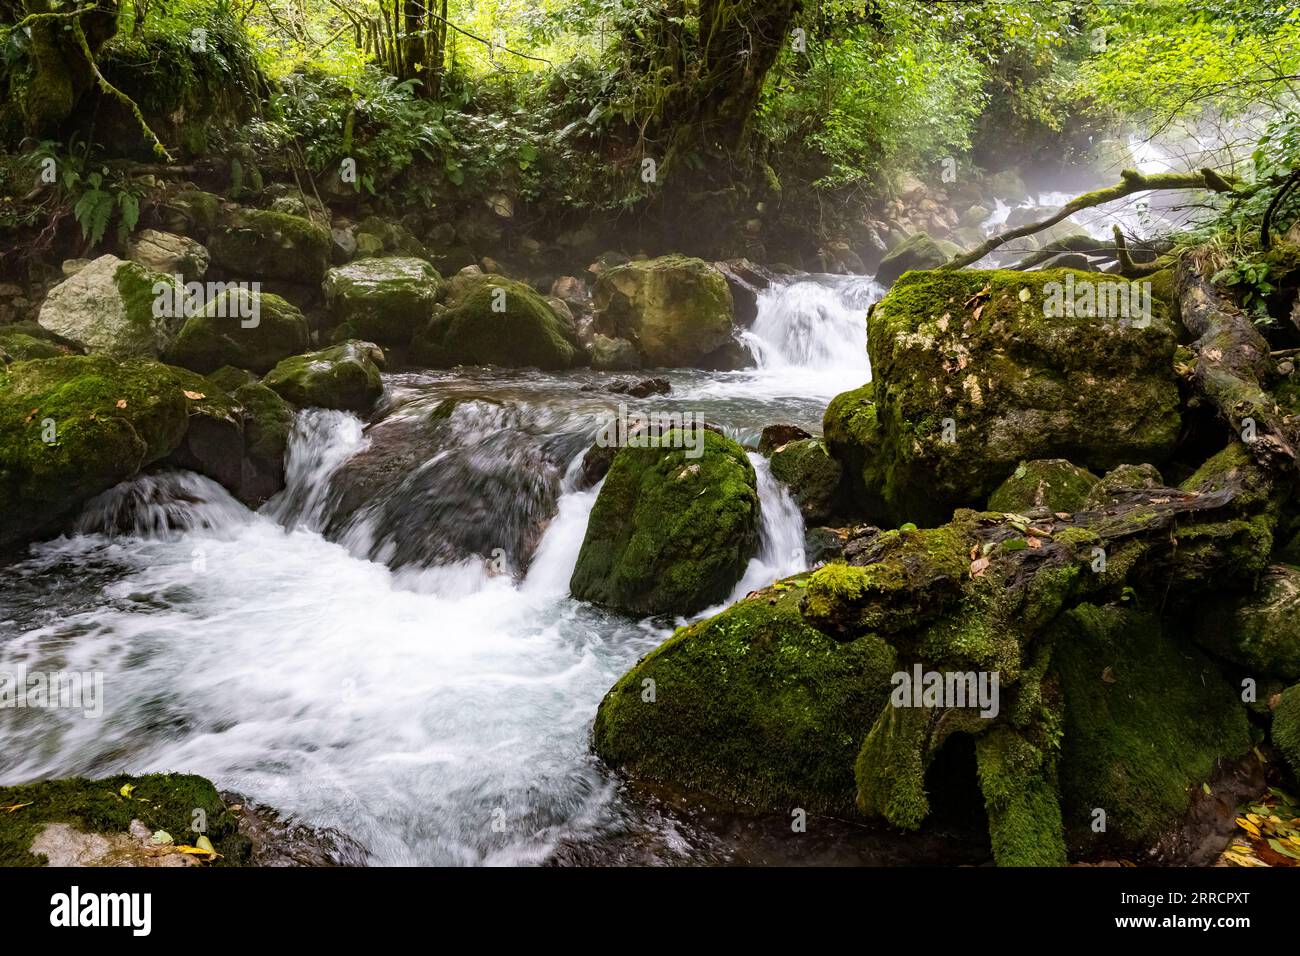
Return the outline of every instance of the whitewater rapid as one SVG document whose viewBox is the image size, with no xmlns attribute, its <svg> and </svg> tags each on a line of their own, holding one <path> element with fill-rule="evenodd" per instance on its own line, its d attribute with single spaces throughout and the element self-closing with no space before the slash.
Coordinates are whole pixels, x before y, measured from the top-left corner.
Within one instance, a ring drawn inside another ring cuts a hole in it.
<svg viewBox="0 0 1300 956">
<path fill-rule="evenodd" d="M 182 471 L 142 475 L 89 502 L 72 535 L 38 545 L 0 581 L 0 669 L 101 671 L 105 677 L 104 714 L 95 720 L 62 710 L 0 710 L 0 784 L 63 776 L 175 770 L 196 773 L 311 825 L 335 828 L 358 842 L 375 865 L 543 863 L 581 848 L 630 838 L 643 858 L 672 861 L 699 850 L 670 817 L 647 818 L 624 801 L 618 783 L 589 752 L 590 725 L 600 698 L 633 663 L 671 634 L 674 621 L 628 619 L 569 599 L 567 587 L 599 487 L 580 487 L 580 455 L 565 460 L 555 506 L 523 575 L 508 573 L 479 557 L 394 569 L 367 556 L 371 541 L 324 536 L 336 499 L 332 478 L 371 443 L 365 424 L 348 412 L 301 412 L 291 437 L 286 490 L 253 513 L 208 479 Z M 754 436 L 762 423 L 795 419 L 814 429 L 827 397 L 867 380 L 863 315 L 870 282 L 829 278 L 792 283 L 768 296 L 748 337 L 762 364 L 743 373 L 677 374 L 672 401 L 705 408 L 733 434 Z M 587 436 L 609 399 L 581 392 L 565 379 L 519 377 L 492 383 L 495 396 L 549 448 Z M 762 508 L 761 544 L 731 598 L 803 569 L 803 521 L 787 490 L 772 478 L 766 459 L 753 454 Z M 418 375 L 390 378 L 390 397 L 431 401 L 484 383 Z"/>
</svg>

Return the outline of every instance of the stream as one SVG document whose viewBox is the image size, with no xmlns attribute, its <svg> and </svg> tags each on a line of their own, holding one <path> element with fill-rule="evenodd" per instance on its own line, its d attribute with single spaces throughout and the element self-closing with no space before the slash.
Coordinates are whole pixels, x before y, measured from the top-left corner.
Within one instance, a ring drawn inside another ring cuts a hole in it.
<svg viewBox="0 0 1300 956">
<path fill-rule="evenodd" d="M 831 820 L 792 841 L 787 819 L 737 816 L 646 793 L 632 793 L 589 752 L 590 724 L 603 694 L 637 659 L 666 639 L 676 621 L 628 619 L 570 599 L 566 590 L 598 489 L 578 487 L 581 456 L 619 401 L 640 402 L 598 389 L 599 372 L 473 371 L 388 374 L 384 402 L 369 429 L 353 414 L 316 410 L 300 413 L 291 439 L 286 489 L 254 513 L 206 478 L 178 471 L 142 475 L 88 502 L 73 535 L 36 545 L 0 578 L 0 670 L 103 672 L 103 714 L 95 720 L 70 709 L 0 709 L 0 784 L 66 776 L 179 771 L 196 773 L 307 824 L 347 834 L 372 865 L 750 862 L 905 862 L 962 857 L 939 832 L 906 848 L 886 832 Z M 763 293 L 757 320 L 744 334 L 759 367 L 737 372 L 662 371 L 673 391 L 643 402 L 694 411 L 751 445 L 767 423 L 792 422 L 817 433 L 827 400 L 868 380 L 862 314 L 879 289 L 866 278 L 803 275 Z M 754 453 L 762 507 L 761 546 L 732 597 L 802 569 L 803 522 L 789 495 Z"/>
</svg>

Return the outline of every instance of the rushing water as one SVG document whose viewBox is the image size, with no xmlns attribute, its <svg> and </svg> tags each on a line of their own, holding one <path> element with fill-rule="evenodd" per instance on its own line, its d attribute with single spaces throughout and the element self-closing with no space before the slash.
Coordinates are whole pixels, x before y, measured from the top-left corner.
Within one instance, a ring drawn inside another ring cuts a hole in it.
<svg viewBox="0 0 1300 956">
<path fill-rule="evenodd" d="M 598 489 L 579 487 L 579 455 L 619 398 L 588 387 L 607 378 L 590 372 L 556 375 L 494 370 L 471 375 L 416 373 L 388 376 L 382 424 L 369 427 L 350 414 L 317 410 L 300 414 L 291 440 L 287 489 L 254 514 L 205 477 L 175 471 L 141 476 L 89 502 L 73 535 L 38 545 L 0 577 L 0 670 L 103 672 L 104 712 L 97 720 L 69 710 L 0 710 L 0 783 L 61 776 L 176 770 L 198 773 L 313 825 L 334 827 L 356 840 L 376 864 L 783 860 L 791 853 L 760 822 L 710 818 L 627 794 L 589 752 L 589 726 L 601 696 L 628 667 L 668 635 L 673 621 L 633 621 L 569 599 L 568 582 Z M 865 279 L 801 279 L 766 294 L 748 339 L 761 367 L 737 373 L 669 372 L 673 395 L 656 401 L 699 411 L 744 440 L 768 423 L 788 420 L 816 430 L 826 399 L 867 379 L 863 311 L 874 289 Z M 803 525 L 798 509 L 755 454 L 762 510 L 761 545 L 733 596 L 802 568 Z M 505 561 L 484 560 L 484 546 L 506 525 L 523 530 L 502 541 Z M 359 469 L 373 495 L 350 511 L 348 476 Z M 845 852 L 813 840 L 802 845 L 803 859 L 832 860 Z M 446 475 L 489 498 L 476 506 L 455 496 Z M 876 837 L 850 834 L 879 860 L 894 852 Z M 385 470 L 362 465 L 389 453 L 409 456 Z"/>
</svg>

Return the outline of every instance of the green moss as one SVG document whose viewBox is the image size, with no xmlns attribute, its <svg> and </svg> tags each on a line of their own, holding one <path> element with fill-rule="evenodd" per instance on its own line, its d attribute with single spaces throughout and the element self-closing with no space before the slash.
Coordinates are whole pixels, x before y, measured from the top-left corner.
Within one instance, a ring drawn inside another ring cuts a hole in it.
<svg viewBox="0 0 1300 956">
<path fill-rule="evenodd" d="M 496 276 L 490 276 L 474 283 L 451 309 L 433 318 L 412 340 L 412 356 L 416 361 L 436 367 L 446 367 L 461 364 L 481 364 L 548 369 L 565 369 L 575 364 L 579 352 L 573 331 L 542 297 L 525 284 Z"/>
<path fill-rule="evenodd" d="M 368 413 L 384 390 L 379 370 L 370 356 L 370 349 L 366 343 L 349 342 L 319 351 L 290 357 L 281 361 L 263 378 L 263 383 L 291 404 L 300 407 L 319 407 L 353 411 L 362 414 Z"/>
<path fill-rule="evenodd" d="M 1053 631 L 1054 665 L 1063 689 L 1065 722 L 1060 778 L 1065 825 L 1072 846 L 1089 855 L 1111 848 L 1148 847 L 1177 823 L 1189 805 L 1189 791 L 1210 780 L 1217 760 L 1239 756 L 1250 748 L 1250 733 L 1245 710 L 1235 692 L 1206 657 L 1169 637 L 1155 618 L 1131 610 L 1082 605 L 1064 614 Z M 1094 808 L 1106 811 L 1106 832 L 1093 833 Z"/>
<path fill-rule="evenodd" d="M 227 290 L 206 305 L 203 314 L 188 318 L 166 355 L 167 362 L 207 374 L 228 365 L 247 369 L 264 375 L 281 360 L 304 351 L 310 342 L 307 320 L 296 307 L 277 295 L 249 291 L 240 287 Z"/>
<path fill-rule="evenodd" d="M 7 357 L 0 360 L 5 363 L 17 361 L 50 358 L 76 354 L 76 349 L 35 322 L 22 322 L 0 326 L 0 354 Z"/>
<path fill-rule="evenodd" d="M 1272 742 L 1282 753 L 1293 774 L 1300 780 L 1300 684 L 1295 684 L 1283 692 L 1273 713 L 1271 736 Z"/>
<path fill-rule="evenodd" d="M 1179 397 L 1172 366 L 1174 335 L 1165 313 L 1155 306 L 1149 325 L 1068 315 L 1047 306 L 1054 290 L 1047 283 L 1100 282 L 1094 273 L 941 270 L 906 274 L 870 313 L 868 344 L 873 368 L 884 498 L 895 515 L 924 524 L 944 520 L 953 507 L 982 501 L 1021 461 L 1060 457 L 1097 472 L 1127 461 L 1162 461 L 1172 450 L 1179 434 Z"/>
<path fill-rule="evenodd" d="M 988 510 L 1018 514 L 1022 514 L 1034 509 L 1072 513 L 1082 509 L 1090 491 L 1098 479 L 1089 472 L 1062 459 L 1023 461 L 1007 480 L 1002 483 L 988 498 Z"/>
<path fill-rule="evenodd" d="M 1285 565 L 1272 565 L 1264 574 L 1258 591 L 1245 596 L 1215 594 L 1197 608 L 1190 621 L 1193 638 L 1209 651 L 1244 668 L 1257 679 L 1265 676 L 1276 677 L 1291 681 L 1300 680 L 1300 569 Z"/>
<path fill-rule="evenodd" d="M 329 231 L 324 227 L 301 217 L 269 210 L 241 208 L 231 213 L 211 233 L 208 244 L 213 264 L 241 280 L 261 277 L 315 284 L 323 278 L 330 261 L 331 241 Z"/>
<path fill-rule="evenodd" d="M 826 521 L 837 510 L 839 488 L 842 472 L 839 462 L 829 456 L 825 445 L 814 438 L 789 442 L 773 451 L 769 459 L 772 476 L 787 486 L 808 523 L 815 524 Z"/>
<path fill-rule="evenodd" d="M 591 514 L 570 586 L 573 597 L 641 614 L 696 612 L 727 597 L 757 546 L 759 506 L 755 473 L 743 450 L 731 440 L 702 428 L 691 437 L 691 443 L 702 441 L 702 454 L 689 458 L 683 432 L 667 431 L 656 447 L 623 447 L 617 452 Z"/>
<path fill-rule="evenodd" d="M 334 320 L 351 328 L 350 336 L 374 341 L 384 345 L 405 346 L 411 342 L 414 333 L 428 324 L 442 284 L 440 276 L 430 264 L 419 258 L 392 257 L 359 259 L 327 271 L 323 285 L 326 303 Z"/>
<path fill-rule="evenodd" d="M 1066 852 L 1054 769 L 1051 757 L 1010 728 L 1003 727 L 994 729 L 976 739 L 978 774 L 985 801 L 995 861 L 1000 866 L 1062 866 L 1066 864 Z"/>
<path fill-rule="evenodd" d="M 245 452 L 254 464 L 265 470 L 281 473 L 294 418 L 292 409 L 276 392 L 261 383 L 254 382 L 239 386 L 232 395 L 243 409 Z"/>
<path fill-rule="evenodd" d="M 842 465 L 841 497 L 852 512 L 872 520 L 885 522 L 887 513 L 882 493 L 884 479 L 881 457 L 881 437 L 874 400 L 874 383 L 868 383 L 858 389 L 838 395 L 829 404 L 823 416 L 823 434 L 828 453 Z"/>
<path fill-rule="evenodd" d="M 171 369 L 154 361 L 132 360 L 120 364 L 105 356 L 71 356 L 15 363 L 0 370 L 0 511 L 7 517 L 0 529 L 0 549 L 5 549 L 54 528 L 88 498 L 135 474 L 139 469 L 170 454 L 180 443 L 187 429 L 188 403 Z"/>
<path fill-rule="evenodd" d="M 863 732 L 887 699 L 894 655 L 884 643 L 872 637 L 841 646 L 804 623 L 800 615 L 798 587 L 760 593 L 705 621 L 683 628 L 626 674 L 605 697 L 596 716 L 592 739 L 598 755 L 638 779 L 672 785 L 757 809 L 787 812 L 795 806 L 814 812 L 852 813 L 855 787 L 852 766 Z M 653 701 L 645 699 L 653 687 Z"/>
<path fill-rule="evenodd" d="M 226 807 L 211 782 L 199 776 L 176 774 L 156 774 L 134 777 L 124 774 L 93 781 L 79 777 L 0 788 L 0 806 L 28 805 L 0 815 L 0 866 L 41 866 L 47 861 L 29 852 L 32 842 L 47 824 L 64 823 L 86 833 L 114 834 L 127 832 L 133 819 L 141 821 L 151 831 L 166 830 L 178 843 L 192 843 L 200 835 L 191 831 L 197 810 L 206 815 L 206 834 L 221 857 L 214 865 L 232 866 L 246 863 L 252 850 L 249 842 L 238 830 L 236 819 Z M 124 797 L 121 790 L 128 785 L 135 787 Z"/>
<path fill-rule="evenodd" d="M 929 814 L 930 807 L 925 791 L 926 743 L 934 714 L 926 708 L 883 706 L 865 739 L 855 762 L 858 807 L 868 816 L 879 816 L 904 829 L 917 830 Z"/>
</svg>

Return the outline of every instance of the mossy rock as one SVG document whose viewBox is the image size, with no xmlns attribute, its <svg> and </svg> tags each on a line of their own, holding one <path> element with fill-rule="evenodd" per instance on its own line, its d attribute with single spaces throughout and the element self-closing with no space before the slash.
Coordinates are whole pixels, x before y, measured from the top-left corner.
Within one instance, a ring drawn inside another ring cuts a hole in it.
<svg viewBox="0 0 1300 956">
<path fill-rule="evenodd" d="M 1277 677 L 1289 682 L 1300 680 L 1300 569 L 1287 564 L 1274 564 L 1263 574 L 1258 592 L 1241 597 L 1230 595 L 1215 595 L 1198 607 L 1191 619 L 1191 634 L 1196 642 L 1215 655 L 1238 665 L 1254 678 Z"/>
<path fill-rule="evenodd" d="M 1300 684 L 1296 684 L 1282 692 L 1273 713 L 1271 737 L 1273 743 L 1283 755 L 1294 776 L 1300 781 Z"/>
<path fill-rule="evenodd" d="M 913 270 L 925 270 L 934 269 L 946 263 L 951 257 L 926 232 L 917 232 L 900 243 L 888 252 L 882 259 L 874 277 L 876 282 L 887 289 L 905 272 Z"/>
<path fill-rule="evenodd" d="M 535 367 L 546 370 L 563 370 L 575 364 L 579 355 L 575 332 L 538 293 L 523 283 L 493 275 L 475 278 L 453 307 L 436 316 L 417 332 L 412 342 L 411 354 L 412 360 L 434 367 L 481 364 L 508 367 Z"/>
<path fill-rule="evenodd" d="M 297 308 L 278 295 L 236 287 L 227 290 L 207 304 L 202 314 L 188 318 L 165 356 L 168 362 L 205 374 L 212 373 L 224 366 L 233 366 L 264 374 L 285 358 L 303 352 L 309 345 L 308 321 Z"/>
<path fill-rule="evenodd" d="M 171 368 L 155 362 L 135 359 L 120 364 L 104 355 L 64 357 L 15 363 L 0 369 L 0 513 L 6 516 L 0 527 L 0 551 L 54 530 L 87 499 L 136 474 L 142 468 L 171 454 L 181 443 L 187 431 L 190 402 Z"/>
<path fill-rule="evenodd" d="M 806 522 L 819 523 L 828 519 L 837 509 L 842 470 L 840 463 L 830 456 L 823 442 L 815 439 L 805 439 L 789 442 L 773 450 L 770 456 L 771 474 L 788 487 Z"/>
<path fill-rule="evenodd" d="M 673 255 L 631 262 L 601 271 L 593 291 L 593 306 L 597 314 L 597 329 L 603 334 L 632 342 L 646 367 L 701 367 L 708 357 L 732 341 L 733 305 L 730 289 L 723 274 L 709 262 L 681 255 Z"/>
<path fill-rule="evenodd" d="M 154 308 L 159 299 L 155 289 L 174 282 L 173 278 L 149 271 L 139 264 L 122 260 L 110 254 L 97 258 L 51 289 L 41 307 L 38 320 L 41 327 L 88 352 L 104 354 L 113 358 L 157 358 L 169 345 L 179 324 L 179 318 L 163 314 L 170 310 Z"/>
<path fill-rule="evenodd" d="M 294 420 L 293 410 L 275 391 L 257 381 L 239 386 L 234 390 L 233 397 L 243 410 L 244 462 L 239 498 L 252 507 L 260 504 L 285 487 L 285 458 Z"/>
<path fill-rule="evenodd" d="M 1090 491 L 1099 480 L 1085 469 L 1078 467 L 1063 459 L 1025 461 L 989 496 L 987 508 L 991 511 L 1020 514 L 1035 510 L 1071 513 L 1082 510 Z"/>
<path fill-rule="evenodd" d="M 734 442 L 714 432 L 701 429 L 689 434 L 673 429 L 658 439 L 645 439 L 651 447 L 623 447 L 617 452 L 594 506 L 569 587 L 575 598 L 639 614 L 692 614 L 726 598 L 740 578 L 758 543 L 759 505 L 755 472 L 744 451 Z M 697 458 L 687 446 L 687 438 L 702 452 Z"/>
<path fill-rule="evenodd" d="M 640 780 L 670 786 L 760 810 L 788 813 L 795 806 L 815 812 L 854 814 L 853 760 L 865 729 L 888 699 L 890 675 L 896 667 L 892 650 L 875 637 L 840 645 L 806 624 L 799 613 L 800 589 L 790 581 L 740 602 L 716 616 L 681 629 L 621 678 L 602 701 L 593 726 L 593 745 L 600 758 Z"/>
<path fill-rule="evenodd" d="M 881 456 L 882 440 L 874 397 L 875 388 L 872 382 L 858 389 L 838 395 L 829 403 L 823 418 L 823 438 L 829 454 L 842 465 L 841 497 L 853 513 L 875 520 L 883 521 L 887 510 L 883 498 L 884 471 Z"/>
<path fill-rule="evenodd" d="M 205 237 L 219 224 L 222 214 L 223 199 L 215 194 L 195 189 L 180 190 L 162 204 L 161 213 L 167 226 L 174 231 Z"/>
<path fill-rule="evenodd" d="M 79 350 L 70 342 L 44 328 L 34 321 L 0 325 L 0 361 L 7 365 L 11 362 L 58 357 L 77 354 Z"/>
<path fill-rule="evenodd" d="M 415 332 L 427 326 L 441 287 L 441 277 L 429 263 L 420 258 L 391 257 L 387 258 L 362 258 L 327 271 L 323 285 L 326 304 L 335 323 L 350 326 L 355 336 L 384 345 L 404 347 L 409 344 Z"/>
<path fill-rule="evenodd" d="M 268 210 L 240 208 L 222 214 L 221 223 L 209 235 L 208 246 L 213 265 L 239 281 L 264 278 L 311 284 L 321 281 L 330 263 L 331 240 L 328 228 L 301 217 Z"/>
<path fill-rule="evenodd" d="M 318 407 L 368 413 L 384 390 L 381 376 L 372 354 L 376 347 L 366 342 L 348 342 L 322 350 L 281 360 L 261 382 L 296 407 Z"/>
<path fill-rule="evenodd" d="M 1124 464 L 1106 472 L 1098 482 L 1091 487 L 1084 505 L 1089 509 L 1101 509 L 1113 505 L 1118 493 L 1126 490 L 1164 487 L 1164 480 L 1158 469 L 1149 464 Z"/>
<path fill-rule="evenodd" d="M 1054 665 L 1065 698 L 1060 783 L 1066 832 L 1075 851 L 1089 857 L 1117 849 L 1146 849 L 1177 824 L 1190 805 L 1190 791 L 1209 781 L 1220 758 L 1235 758 L 1248 751 L 1252 743 L 1246 712 L 1238 695 L 1210 659 L 1169 635 L 1154 616 L 1111 606 L 1082 605 L 1064 614 L 1052 631 Z M 1092 830 L 1095 809 L 1105 810 L 1106 831 L 1098 834 Z"/>
<path fill-rule="evenodd" d="M 204 833 L 220 856 L 211 865 L 236 866 L 248 862 L 252 848 L 248 839 L 239 832 L 238 823 L 210 781 L 199 776 L 178 774 L 153 774 L 135 777 L 123 774 L 94 781 L 78 777 L 0 788 L 0 807 L 24 806 L 12 812 L 0 813 L 0 866 L 44 866 L 48 858 L 32 854 L 31 846 L 47 825 L 63 824 L 83 833 L 104 835 L 127 835 L 133 821 L 139 820 L 150 834 L 161 830 L 171 835 L 177 844 L 193 844 L 200 835 L 192 830 L 196 819 L 204 821 Z"/>
<path fill-rule="evenodd" d="M 1126 462 L 1161 463 L 1171 454 L 1180 430 L 1179 393 L 1173 370 L 1174 332 L 1161 307 L 1154 308 L 1148 322 L 1072 315 L 1051 305 L 1069 282 L 1097 281 L 1097 275 L 1056 269 L 1033 272 L 942 270 L 907 273 L 869 314 L 868 346 L 873 371 L 885 500 L 896 520 L 933 524 L 946 519 L 953 508 L 983 501 L 1021 461 L 1060 457 L 1096 473 Z"/>
</svg>

